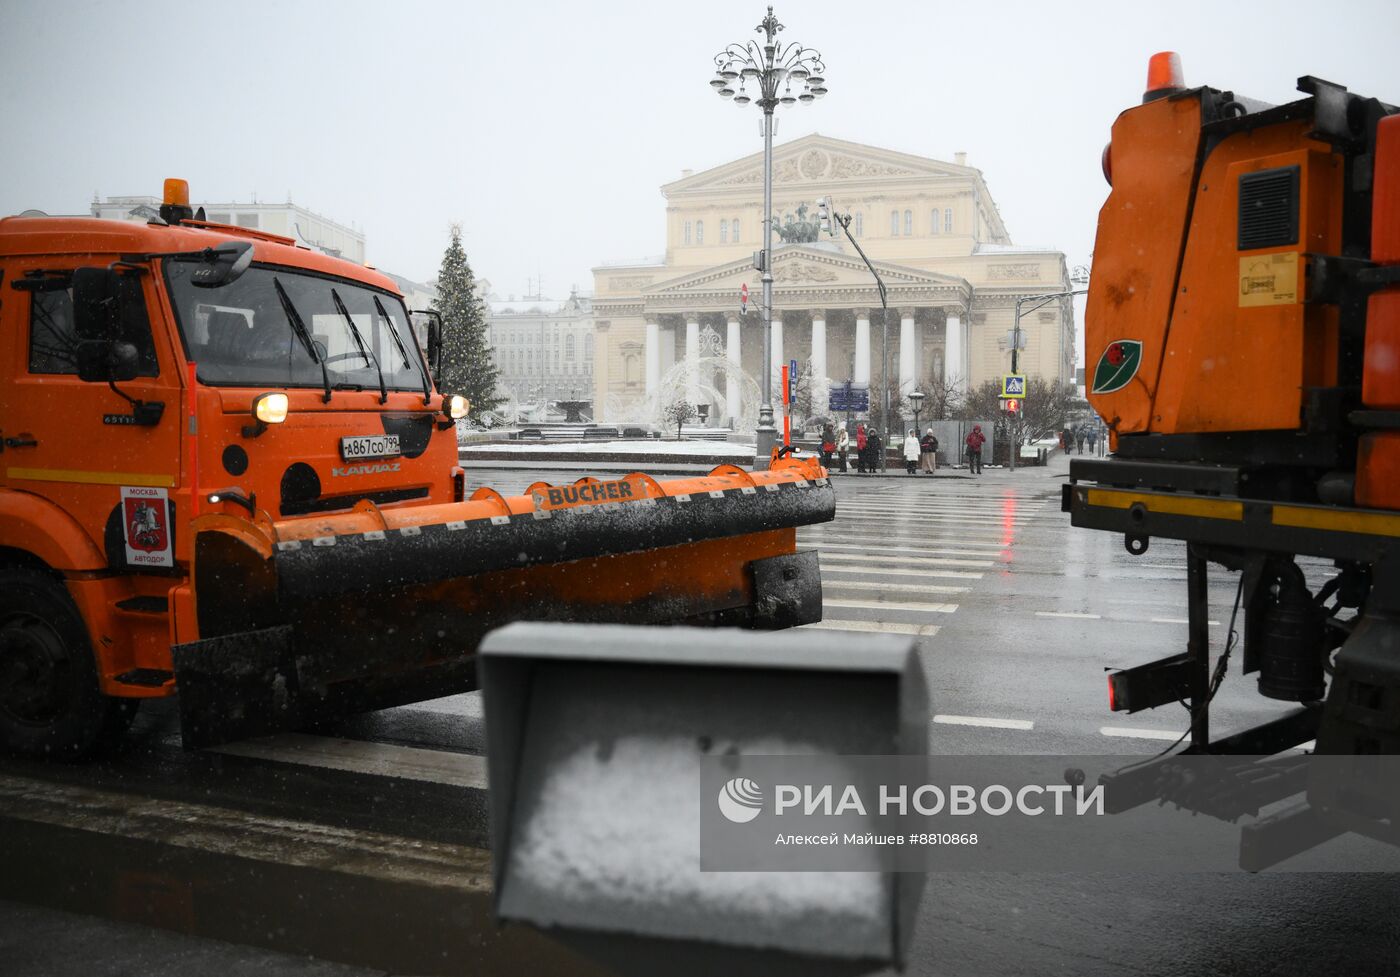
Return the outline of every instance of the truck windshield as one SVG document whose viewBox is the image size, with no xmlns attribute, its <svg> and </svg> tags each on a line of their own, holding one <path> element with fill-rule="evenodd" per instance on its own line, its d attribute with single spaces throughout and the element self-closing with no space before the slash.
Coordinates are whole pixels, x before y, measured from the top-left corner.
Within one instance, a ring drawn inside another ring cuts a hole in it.
<svg viewBox="0 0 1400 977">
<path fill-rule="evenodd" d="M 379 390 L 380 370 L 387 390 L 424 390 L 423 364 L 402 303 L 399 297 L 348 281 L 278 267 L 255 265 L 233 282 L 217 288 L 196 287 L 189 281 L 198 264 L 166 261 L 165 270 L 172 302 L 189 357 L 196 362 L 200 381 L 214 385 L 323 387 L 322 364 L 331 387 Z M 282 296 L 288 299 L 308 334 L 299 337 Z"/>
</svg>

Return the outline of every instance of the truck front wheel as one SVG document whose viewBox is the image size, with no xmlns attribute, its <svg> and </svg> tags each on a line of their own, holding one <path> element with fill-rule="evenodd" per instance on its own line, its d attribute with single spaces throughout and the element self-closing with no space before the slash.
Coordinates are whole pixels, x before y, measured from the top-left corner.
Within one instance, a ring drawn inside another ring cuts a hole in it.
<svg viewBox="0 0 1400 977">
<path fill-rule="evenodd" d="M 134 713 L 137 701 L 108 697 L 100 692 L 96 667 L 81 615 L 61 581 L 39 570 L 4 569 L 0 571 L 0 749 L 14 753 L 71 760 L 82 758 L 123 735 Z"/>
</svg>

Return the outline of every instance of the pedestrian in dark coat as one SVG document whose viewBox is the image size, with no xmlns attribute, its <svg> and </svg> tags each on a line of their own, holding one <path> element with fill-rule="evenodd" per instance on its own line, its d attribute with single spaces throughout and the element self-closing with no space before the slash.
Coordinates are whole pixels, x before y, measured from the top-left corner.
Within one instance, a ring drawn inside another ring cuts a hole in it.
<svg viewBox="0 0 1400 977">
<path fill-rule="evenodd" d="M 981 431 L 980 425 L 975 424 L 972 430 L 966 437 L 965 442 L 968 454 L 971 474 L 980 475 L 982 470 L 982 448 L 986 441 L 985 435 Z"/>
<path fill-rule="evenodd" d="M 939 444 L 932 427 L 929 427 L 920 441 L 920 471 L 931 474 L 936 471 L 936 454 Z"/>
<path fill-rule="evenodd" d="M 821 465 L 825 468 L 830 468 L 832 461 L 832 457 L 835 451 L 836 446 L 834 433 L 830 424 L 823 426 L 821 437 Z"/>
</svg>

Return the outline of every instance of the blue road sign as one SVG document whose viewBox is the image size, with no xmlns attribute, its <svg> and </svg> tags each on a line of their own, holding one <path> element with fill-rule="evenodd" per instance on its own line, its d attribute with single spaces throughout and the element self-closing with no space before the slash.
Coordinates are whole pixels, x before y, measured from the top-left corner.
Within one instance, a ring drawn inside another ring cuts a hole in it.
<svg viewBox="0 0 1400 977">
<path fill-rule="evenodd" d="M 843 384 L 842 386 L 831 388 L 829 392 L 829 410 L 833 412 L 863 412 L 869 410 L 869 391 L 867 387 L 863 386 L 858 387 L 850 384 Z"/>
<path fill-rule="evenodd" d="M 1005 399 L 1017 399 L 1025 397 L 1026 385 L 1025 375 L 1011 374 L 1002 376 L 1002 386 L 1001 397 Z"/>
</svg>

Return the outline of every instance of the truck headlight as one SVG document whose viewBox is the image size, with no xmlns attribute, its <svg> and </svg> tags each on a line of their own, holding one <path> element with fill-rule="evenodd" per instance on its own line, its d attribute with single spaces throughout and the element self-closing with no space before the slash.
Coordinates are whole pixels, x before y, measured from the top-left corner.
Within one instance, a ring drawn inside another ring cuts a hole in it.
<svg viewBox="0 0 1400 977">
<path fill-rule="evenodd" d="M 253 402 L 252 412 L 255 419 L 262 424 L 279 424 L 285 421 L 289 410 L 289 402 L 287 394 L 278 392 L 260 394 Z"/>
<path fill-rule="evenodd" d="M 289 402 L 287 394 L 282 392 L 266 392 L 255 397 L 252 404 L 251 412 L 254 423 L 243 427 L 242 431 L 243 437 L 254 438 L 259 436 L 272 424 L 284 423 L 289 411 Z"/>
<path fill-rule="evenodd" d="M 445 400 L 443 412 L 454 421 L 459 420 L 467 416 L 470 408 L 470 402 L 464 397 L 460 395 L 452 395 Z"/>
</svg>

